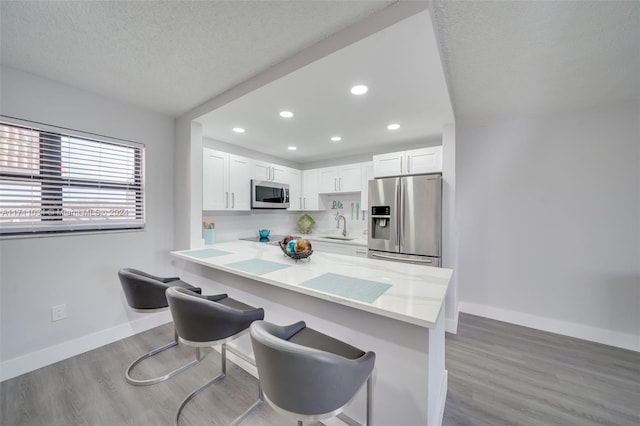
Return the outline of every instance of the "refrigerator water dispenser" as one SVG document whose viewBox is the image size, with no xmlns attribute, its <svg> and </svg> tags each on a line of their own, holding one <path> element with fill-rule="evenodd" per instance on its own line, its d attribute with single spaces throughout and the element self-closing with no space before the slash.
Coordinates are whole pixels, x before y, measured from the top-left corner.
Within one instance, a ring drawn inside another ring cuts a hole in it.
<svg viewBox="0 0 640 426">
<path fill-rule="evenodd" d="M 390 226 L 389 226 L 391 217 L 390 214 L 390 206 L 372 206 L 370 218 L 371 218 L 371 234 L 372 238 L 376 239 L 380 239 L 389 240 L 391 235 L 390 234 Z"/>
</svg>

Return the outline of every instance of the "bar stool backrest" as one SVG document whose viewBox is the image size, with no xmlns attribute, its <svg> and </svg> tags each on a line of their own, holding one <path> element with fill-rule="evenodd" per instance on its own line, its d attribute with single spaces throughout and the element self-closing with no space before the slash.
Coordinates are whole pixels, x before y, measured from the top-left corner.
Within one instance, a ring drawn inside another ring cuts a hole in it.
<svg viewBox="0 0 640 426">
<path fill-rule="evenodd" d="M 247 307 L 251 310 L 245 310 L 223 304 L 229 300 L 225 294 L 215 296 L 219 301 L 210 300 L 206 297 L 180 287 L 172 287 L 167 290 L 166 295 L 177 333 L 182 339 L 192 342 L 214 342 L 226 339 L 248 329 L 252 321 L 264 319 L 264 309 Z M 237 301 L 232 301 L 238 305 Z"/>
<path fill-rule="evenodd" d="M 265 396 L 269 402 L 286 411 L 306 416 L 315 416 L 319 419 L 338 413 L 348 404 L 372 372 L 375 362 L 375 352 L 363 352 L 343 343 L 339 355 L 316 347 L 338 348 L 340 342 L 316 332 L 302 345 L 288 340 L 306 327 L 303 321 L 287 326 L 280 326 L 263 321 L 256 321 L 251 326 L 251 338 L 261 386 Z M 313 342 L 314 336 L 318 336 L 319 344 Z"/>
<path fill-rule="evenodd" d="M 128 305 L 135 309 L 151 309 L 164 308 L 168 306 L 165 293 L 169 286 L 164 282 L 169 282 L 177 280 L 179 278 L 165 278 L 157 277 L 135 269 L 129 268 L 124 268 L 117 271 Z"/>
</svg>

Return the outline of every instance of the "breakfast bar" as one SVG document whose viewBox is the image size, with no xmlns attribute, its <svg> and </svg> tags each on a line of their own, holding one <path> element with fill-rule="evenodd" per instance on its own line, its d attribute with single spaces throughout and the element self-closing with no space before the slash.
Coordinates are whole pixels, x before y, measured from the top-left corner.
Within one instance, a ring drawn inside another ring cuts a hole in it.
<svg viewBox="0 0 640 426">
<path fill-rule="evenodd" d="M 264 307 L 266 320 L 283 325 L 302 320 L 312 327 L 363 349 L 376 352 L 376 367 L 374 371 L 373 422 L 377 425 L 440 425 L 446 397 L 447 375 L 444 364 L 444 300 L 452 271 L 447 269 L 316 252 L 308 258 L 297 261 L 285 256 L 278 245 L 244 241 L 230 241 L 196 249 L 172 252 L 174 265 L 183 279 L 203 288 L 203 293 L 224 292 L 254 306 Z M 364 422 L 365 405 L 364 390 L 361 390 L 345 412 L 357 421 Z M 238 350 L 251 355 L 250 340 L 245 336 L 237 345 Z M 253 374 L 251 367 L 239 360 L 238 364 Z"/>
</svg>

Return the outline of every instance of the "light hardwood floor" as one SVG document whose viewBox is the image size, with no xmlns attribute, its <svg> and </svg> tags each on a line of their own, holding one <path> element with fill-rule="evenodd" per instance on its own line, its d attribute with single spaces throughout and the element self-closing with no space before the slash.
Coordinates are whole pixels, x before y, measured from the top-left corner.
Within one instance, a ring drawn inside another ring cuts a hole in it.
<svg viewBox="0 0 640 426">
<path fill-rule="evenodd" d="M 449 373 L 449 388 L 443 425 L 640 425 L 640 353 L 610 347 L 469 315 L 461 314 L 458 334 L 446 336 L 446 362 Z M 172 339 L 172 325 L 157 328 L 4 382 L 0 386 L 0 424 L 4 426 L 31 425 L 171 425 L 177 406 L 185 395 L 219 372 L 219 355 L 213 352 L 200 364 L 166 382 L 147 387 L 133 387 L 125 382 L 123 372 L 130 361 L 138 355 Z M 252 403 L 257 395 L 257 380 L 229 362 L 228 373 L 224 381 L 209 388 L 195 398 L 183 414 L 180 425 L 226 425 Z M 156 375 L 191 359 L 194 350 L 187 347 L 178 347 L 147 361 L 136 372 L 141 375 Z M 264 405 L 242 424 L 249 426 L 295 424 Z"/>
</svg>

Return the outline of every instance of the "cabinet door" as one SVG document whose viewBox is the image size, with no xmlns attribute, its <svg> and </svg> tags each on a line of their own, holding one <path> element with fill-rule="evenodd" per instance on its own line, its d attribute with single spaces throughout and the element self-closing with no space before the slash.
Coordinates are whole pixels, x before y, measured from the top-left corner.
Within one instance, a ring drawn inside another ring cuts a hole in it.
<svg viewBox="0 0 640 426">
<path fill-rule="evenodd" d="M 228 183 L 228 165 L 229 163 L 228 154 L 203 147 L 203 210 L 226 210 L 228 203 L 229 192 Z"/>
<path fill-rule="evenodd" d="M 339 172 L 338 177 L 338 188 L 339 192 L 359 192 L 361 189 L 361 167 L 360 162 L 356 164 L 350 164 L 338 167 Z"/>
<path fill-rule="evenodd" d="M 303 171 L 303 185 L 302 196 L 303 198 L 302 209 L 307 210 L 319 210 L 319 174 L 318 169 L 312 169 Z"/>
<path fill-rule="evenodd" d="M 319 169 L 319 182 L 318 187 L 319 193 L 334 193 L 338 192 L 338 182 L 337 169 L 332 167 L 333 168 L 327 168 Z"/>
<path fill-rule="evenodd" d="M 287 173 L 287 167 L 282 166 L 274 164 L 271 164 L 271 181 L 273 181 L 281 183 L 287 183 L 286 179 L 288 178 Z"/>
<path fill-rule="evenodd" d="M 250 182 L 251 178 L 252 168 L 250 159 L 245 157 L 229 154 L 229 208 L 233 210 L 250 210 L 251 190 L 251 186 Z"/>
<path fill-rule="evenodd" d="M 302 173 L 299 169 L 284 168 L 284 178 L 283 182 L 289 184 L 289 188 L 290 204 L 289 210 L 301 210 L 303 205 L 302 194 Z"/>
<path fill-rule="evenodd" d="M 398 176 L 402 174 L 404 159 L 404 152 L 396 152 L 394 153 L 390 153 L 373 156 L 373 169 L 374 177 Z"/>
<path fill-rule="evenodd" d="M 271 164 L 269 163 L 254 160 L 253 165 L 252 178 L 263 181 L 268 181 L 272 180 L 271 177 Z"/>
<path fill-rule="evenodd" d="M 403 174 L 418 174 L 442 172 L 442 146 L 435 147 L 431 147 L 406 151 L 406 169 Z"/>
<path fill-rule="evenodd" d="M 373 162 L 366 162 L 362 164 L 362 168 L 361 191 L 360 214 L 365 211 L 368 211 L 368 181 L 373 179 Z M 363 221 L 364 220 L 365 216 L 362 216 Z"/>
</svg>

